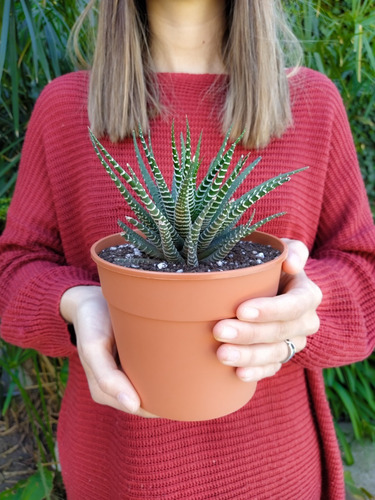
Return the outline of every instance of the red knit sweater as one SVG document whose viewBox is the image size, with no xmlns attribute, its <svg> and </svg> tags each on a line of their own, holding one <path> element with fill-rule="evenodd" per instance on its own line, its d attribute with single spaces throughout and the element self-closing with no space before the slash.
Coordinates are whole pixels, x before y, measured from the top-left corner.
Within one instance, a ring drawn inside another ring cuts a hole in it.
<svg viewBox="0 0 375 500">
<path fill-rule="evenodd" d="M 260 153 L 263 159 L 243 186 L 243 190 L 274 175 L 307 165 L 311 168 L 257 203 L 257 218 L 285 209 L 287 215 L 265 226 L 268 232 L 304 241 L 312 253 L 306 267 L 308 275 L 322 288 L 324 298 L 319 310 L 321 330 L 308 339 L 307 347 L 273 377 L 260 382 L 254 398 L 242 410 L 213 421 L 184 423 L 158 419 L 143 419 L 94 403 L 90 397 L 86 380 L 66 325 L 59 314 L 60 297 L 66 289 L 76 285 L 97 284 L 97 273 L 88 253 L 94 240 L 118 230 L 117 218 L 123 219 L 126 211 L 121 197 L 98 161 L 89 139 L 86 102 L 88 76 L 83 72 L 66 75 L 49 84 L 38 100 L 28 128 L 16 190 L 9 212 L 7 226 L 0 240 L 0 292 L 1 334 L 6 341 L 26 347 L 31 347 L 51 356 L 70 356 L 70 374 L 59 421 L 58 440 L 63 475 L 69 500 L 162 499 L 344 499 L 342 465 L 329 409 L 325 396 L 321 368 L 351 363 L 369 356 L 375 344 L 375 232 L 344 108 L 334 85 L 319 73 L 304 69 L 291 79 L 294 125 L 279 139 L 274 140 Z M 159 79 L 162 99 L 171 112 L 165 119 L 157 118 L 152 123 L 153 149 L 169 183 L 171 178 L 170 129 L 172 117 L 177 131 L 184 131 L 186 115 L 191 126 L 193 145 L 203 129 L 202 157 L 209 163 L 222 141 L 217 115 L 223 99 L 225 78 L 210 75 L 160 74 Z M 131 139 L 118 144 L 103 143 L 118 161 L 137 167 Z"/>
</svg>

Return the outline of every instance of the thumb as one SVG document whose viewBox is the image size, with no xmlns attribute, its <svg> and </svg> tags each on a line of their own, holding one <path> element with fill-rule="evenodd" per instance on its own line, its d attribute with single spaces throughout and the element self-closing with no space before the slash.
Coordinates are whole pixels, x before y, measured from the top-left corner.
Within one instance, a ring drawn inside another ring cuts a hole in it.
<svg viewBox="0 0 375 500">
<path fill-rule="evenodd" d="M 309 255 L 309 251 L 306 245 L 302 241 L 283 238 L 283 241 L 287 244 L 288 248 L 288 255 L 286 259 L 283 264 L 283 271 L 289 274 L 293 275 L 297 274 L 303 270 L 307 261 Z"/>
</svg>

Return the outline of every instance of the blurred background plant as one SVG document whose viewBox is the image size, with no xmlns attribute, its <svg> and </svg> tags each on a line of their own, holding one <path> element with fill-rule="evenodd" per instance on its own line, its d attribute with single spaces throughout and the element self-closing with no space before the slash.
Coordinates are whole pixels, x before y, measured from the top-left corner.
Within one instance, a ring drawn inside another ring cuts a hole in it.
<svg viewBox="0 0 375 500">
<path fill-rule="evenodd" d="M 295 2 L 286 0 L 287 8 L 291 19 L 294 32 L 303 45 L 305 57 L 305 65 L 324 73 L 335 82 L 339 89 L 345 103 L 352 129 L 361 168 L 374 213 L 375 203 L 375 94 L 375 10 L 373 0 L 342 0 L 338 2 L 331 0 L 302 0 Z"/>
<path fill-rule="evenodd" d="M 44 86 L 54 78 L 73 70 L 73 64 L 67 53 L 69 33 L 76 19 L 87 3 L 87 0 L 0 0 L 0 139 L 0 225 L 4 218 L 4 213 L 14 188 L 22 143 L 32 109 L 37 98 Z M 91 18 L 92 24 L 86 26 L 85 36 L 81 38 L 80 43 L 83 53 L 87 53 L 88 47 L 92 46 L 93 29 L 96 19 Z"/>
<path fill-rule="evenodd" d="M 0 496 L 2 500 L 9 498 L 36 499 L 51 498 L 65 498 L 55 445 L 56 427 L 62 397 L 67 378 L 68 369 L 66 360 L 48 358 L 30 349 L 24 350 L 3 341 L 0 345 L 0 407 L 1 411 L 0 426 L 0 465 L 0 476 L 3 480 Z"/>
<path fill-rule="evenodd" d="M 32 108 L 42 88 L 52 79 L 75 68 L 66 51 L 70 31 L 77 16 L 87 4 L 87 0 L 0 0 L 0 233 L 3 229 L 7 209 L 14 187 L 23 139 Z M 375 213 L 375 13 L 372 0 L 301 0 L 297 1 L 285 0 L 284 4 L 291 20 L 294 31 L 303 45 L 305 56 L 305 65 L 323 72 L 336 83 L 344 100 L 353 132 L 360 165 L 373 211 Z M 29 418 L 29 431 L 33 437 L 35 454 L 34 475 L 11 490 L 0 494 L 0 499 L 11 498 L 57 498 L 56 485 L 60 482 L 54 448 L 55 422 L 66 376 L 67 364 L 61 360 L 51 360 L 32 351 L 24 351 L 3 342 L 0 346 L 1 353 L 0 372 L 0 406 L 3 418 L 0 422 L 9 426 L 21 411 Z M 375 354 L 367 360 L 347 367 L 325 370 L 326 389 L 336 422 L 347 421 L 351 423 L 355 439 L 375 438 Z M 92 16 L 79 43 L 83 52 L 88 56 L 96 21 Z M 338 425 L 337 430 L 346 463 L 353 462 L 350 444 Z"/>
</svg>

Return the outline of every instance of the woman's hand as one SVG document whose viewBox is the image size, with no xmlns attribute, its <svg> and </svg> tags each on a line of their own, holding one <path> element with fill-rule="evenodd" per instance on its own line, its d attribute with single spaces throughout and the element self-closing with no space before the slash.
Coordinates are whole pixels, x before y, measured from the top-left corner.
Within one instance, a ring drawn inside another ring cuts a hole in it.
<svg viewBox="0 0 375 500">
<path fill-rule="evenodd" d="M 100 404 L 107 405 L 122 411 L 144 417 L 155 417 L 140 408 L 140 398 L 124 373 L 117 365 L 115 360 L 116 354 L 116 347 L 106 301 L 99 286 L 78 286 L 67 290 L 62 296 L 60 304 L 60 311 L 63 318 L 68 322 L 73 324 L 76 333 L 78 353 L 87 378 L 91 395 L 94 401 Z"/>
<path fill-rule="evenodd" d="M 288 245 L 288 256 L 283 265 L 283 271 L 280 284 L 279 294 L 275 297 L 251 299 L 241 304 L 236 311 L 237 319 L 228 319 L 218 322 L 213 329 L 215 338 L 224 343 L 218 348 L 217 355 L 219 360 L 226 365 L 237 367 L 236 372 L 239 378 L 245 381 L 257 381 L 275 374 L 281 367 L 283 362 L 289 356 L 289 348 L 285 341 L 289 339 L 296 346 L 296 352 L 301 351 L 306 345 L 308 336 L 317 332 L 319 328 L 319 319 L 316 311 L 322 299 L 322 294 L 319 288 L 308 278 L 303 270 L 308 257 L 308 249 L 302 242 L 295 240 L 285 240 Z"/>
</svg>

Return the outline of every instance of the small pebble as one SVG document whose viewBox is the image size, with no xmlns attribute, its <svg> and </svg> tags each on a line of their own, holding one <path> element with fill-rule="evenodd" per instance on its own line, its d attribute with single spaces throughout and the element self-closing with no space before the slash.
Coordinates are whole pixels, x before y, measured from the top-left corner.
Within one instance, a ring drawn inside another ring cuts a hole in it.
<svg viewBox="0 0 375 500">
<path fill-rule="evenodd" d="M 166 262 L 162 262 L 158 264 L 157 265 L 158 269 L 165 269 L 167 267 L 167 263 Z"/>
<path fill-rule="evenodd" d="M 265 257 L 263 252 L 261 252 L 257 254 L 257 257 L 261 259 L 265 259 L 263 258 Z"/>
</svg>

